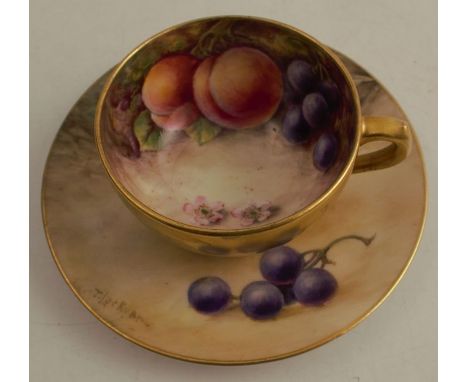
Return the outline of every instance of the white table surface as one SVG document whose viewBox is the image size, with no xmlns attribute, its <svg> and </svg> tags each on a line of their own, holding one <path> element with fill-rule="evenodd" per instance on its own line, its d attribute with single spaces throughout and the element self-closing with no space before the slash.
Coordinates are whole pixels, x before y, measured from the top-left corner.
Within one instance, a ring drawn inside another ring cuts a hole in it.
<svg viewBox="0 0 468 382">
<path fill-rule="evenodd" d="M 30 223 L 30 373 L 32 382 L 113 381 L 245 381 L 322 381 L 331 382 L 436 381 L 437 361 L 437 234 L 437 42 L 437 25 L 436 4 L 435 0 L 353 0 L 302 0 L 238 0 L 234 1 L 182 0 L 123 1 L 119 0 L 33 0 L 30 5 L 31 18 L 30 35 L 30 101 Z M 192 364 L 167 358 L 145 350 L 123 339 L 97 321 L 77 300 L 65 284 L 54 264 L 44 237 L 40 213 L 40 190 L 42 173 L 49 147 L 62 121 L 76 100 L 92 82 L 144 39 L 166 27 L 189 19 L 220 14 L 244 14 L 274 18 L 298 27 L 356 60 L 383 82 L 397 98 L 409 116 L 422 143 L 429 177 L 429 212 L 423 240 L 413 264 L 395 291 L 375 313 L 348 334 L 318 349 L 289 359 L 261 365 L 224 367 Z"/>
</svg>

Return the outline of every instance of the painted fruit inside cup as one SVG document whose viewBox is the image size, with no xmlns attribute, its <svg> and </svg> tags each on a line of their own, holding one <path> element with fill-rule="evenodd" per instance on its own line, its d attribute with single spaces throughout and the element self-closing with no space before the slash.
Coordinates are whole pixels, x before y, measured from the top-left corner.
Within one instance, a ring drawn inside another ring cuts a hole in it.
<svg viewBox="0 0 468 382">
<path fill-rule="evenodd" d="M 142 90 L 142 98 L 145 105 L 153 114 L 160 115 L 170 115 L 175 109 L 192 100 L 193 96 L 192 91 L 192 86 L 193 76 L 199 61 L 193 56 L 185 54 L 180 54 L 166 57 L 157 62 L 150 70 L 145 78 Z"/>
<path fill-rule="evenodd" d="M 151 114 L 151 118 L 154 123 L 158 126 L 162 128 L 164 127 L 166 123 L 169 118 L 169 115 L 165 115 Z"/>
<path fill-rule="evenodd" d="M 237 129 L 255 127 L 269 120 L 276 111 L 281 100 L 283 92 L 283 86 L 281 73 L 278 67 L 269 56 L 257 49 L 246 47 L 237 47 L 229 49 L 217 57 L 210 57 L 204 60 L 195 73 L 193 85 L 195 102 L 206 118 L 224 127 Z"/>
<path fill-rule="evenodd" d="M 298 144 L 307 142 L 311 137 L 313 133 L 313 129 L 309 125 L 303 116 L 302 109 L 300 105 L 291 105 L 288 109 L 283 119 L 282 129 L 282 133 L 286 140 L 294 144 Z"/>
<path fill-rule="evenodd" d="M 167 130 L 181 130 L 189 126 L 193 123 L 200 117 L 200 113 L 196 105 L 192 102 L 187 102 L 175 109 L 170 115 L 165 122 L 161 127 Z"/>
<path fill-rule="evenodd" d="M 339 143 L 338 139 L 335 134 L 330 132 L 326 132 L 321 135 L 316 144 L 313 150 L 313 161 L 314 165 L 318 170 L 323 171 L 327 170 L 334 164 L 336 159 L 338 155 Z"/>
<path fill-rule="evenodd" d="M 328 105 L 323 95 L 319 93 L 311 93 L 306 96 L 303 101 L 302 106 L 302 111 L 304 118 L 313 130 L 318 130 L 326 126 L 330 116 Z"/>
<path fill-rule="evenodd" d="M 288 81 L 296 92 L 303 94 L 305 94 L 313 90 L 318 77 L 316 71 L 311 64 L 303 60 L 293 60 L 289 65 L 286 72 Z"/>
<path fill-rule="evenodd" d="M 324 97 L 329 108 L 332 110 L 336 109 L 339 103 L 340 95 L 340 94 L 339 90 L 337 86 L 333 81 L 329 80 L 325 80 L 318 85 L 318 92 Z"/>
<path fill-rule="evenodd" d="M 210 91 L 209 82 L 210 75 L 215 59 L 214 57 L 208 57 L 201 63 L 194 74 L 193 85 L 194 98 L 198 107 L 205 116 L 212 121 L 224 127 L 233 128 L 240 123 L 246 123 L 249 121 L 243 121 L 229 115 L 221 109 L 219 107 L 214 101 Z"/>
</svg>

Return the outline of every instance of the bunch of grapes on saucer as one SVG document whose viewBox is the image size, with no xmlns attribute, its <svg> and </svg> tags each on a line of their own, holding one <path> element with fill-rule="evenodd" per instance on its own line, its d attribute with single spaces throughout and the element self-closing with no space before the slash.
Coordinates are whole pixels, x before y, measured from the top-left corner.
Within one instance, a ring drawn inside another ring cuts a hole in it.
<svg viewBox="0 0 468 382">
<path fill-rule="evenodd" d="M 333 264 L 327 256 L 330 249 L 336 244 L 344 240 L 353 239 L 359 240 L 367 246 L 373 241 L 374 237 L 368 238 L 356 235 L 349 235 L 338 238 L 323 248 L 306 251 L 301 253 L 288 246 L 281 246 L 270 249 L 263 253 L 260 260 L 259 267 L 264 280 L 253 281 L 243 288 L 239 297 L 233 295 L 230 286 L 221 278 L 214 276 L 200 278 L 191 284 L 188 291 L 188 302 L 197 311 L 204 314 L 213 314 L 221 312 L 234 303 L 238 303 L 243 312 L 251 318 L 259 320 L 274 318 L 285 306 L 296 302 L 306 306 L 321 306 L 334 295 L 338 286 L 336 278 L 324 267 L 328 264 Z"/>
</svg>

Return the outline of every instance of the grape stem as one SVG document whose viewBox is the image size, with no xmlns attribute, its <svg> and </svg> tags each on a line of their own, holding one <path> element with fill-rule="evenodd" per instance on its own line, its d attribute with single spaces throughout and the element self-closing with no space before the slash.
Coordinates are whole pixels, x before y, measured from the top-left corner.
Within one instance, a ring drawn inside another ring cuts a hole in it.
<svg viewBox="0 0 468 382">
<path fill-rule="evenodd" d="M 358 240 L 367 246 L 369 246 L 375 238 L 376 234 L 372 235 L 374 236 L 368 238 L 357 235 L 348 235 L 335 239 L 322 249 L 314 249 L 303 252 L 301 255 L 304 259 L 307 254 L 312 254 L 311 258 L 304 262 L 304 269 L 312 268 L 320 262 L 320 267 L 323 268 L 328 264 L 336 264 L 328 258 L 327 255 L 330 249 L 337 244 L 342 241 L 352 239 Z"/>
</svg>

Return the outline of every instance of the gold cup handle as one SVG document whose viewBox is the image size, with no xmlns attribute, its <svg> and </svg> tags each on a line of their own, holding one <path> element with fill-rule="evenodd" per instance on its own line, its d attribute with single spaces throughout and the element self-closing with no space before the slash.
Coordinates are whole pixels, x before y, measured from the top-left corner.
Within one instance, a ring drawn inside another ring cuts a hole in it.
<svg viewBox="0 0 468 382">
<path fill-rule="evenodd" d="M 376 151 L 364 154 L 358 155 L 355 162 L 353 173 L 357 173 L 386 168 L 397 164 L 405 159 L 409 154 L 411 147 L 411 133 L 410 128 L 407 122 L 395 118 L 385 117 L 368 116 L 363 118 L 360 145 L 375 141 L 386 141 L 390 143 L 389 145 Z"/>
</svg>

